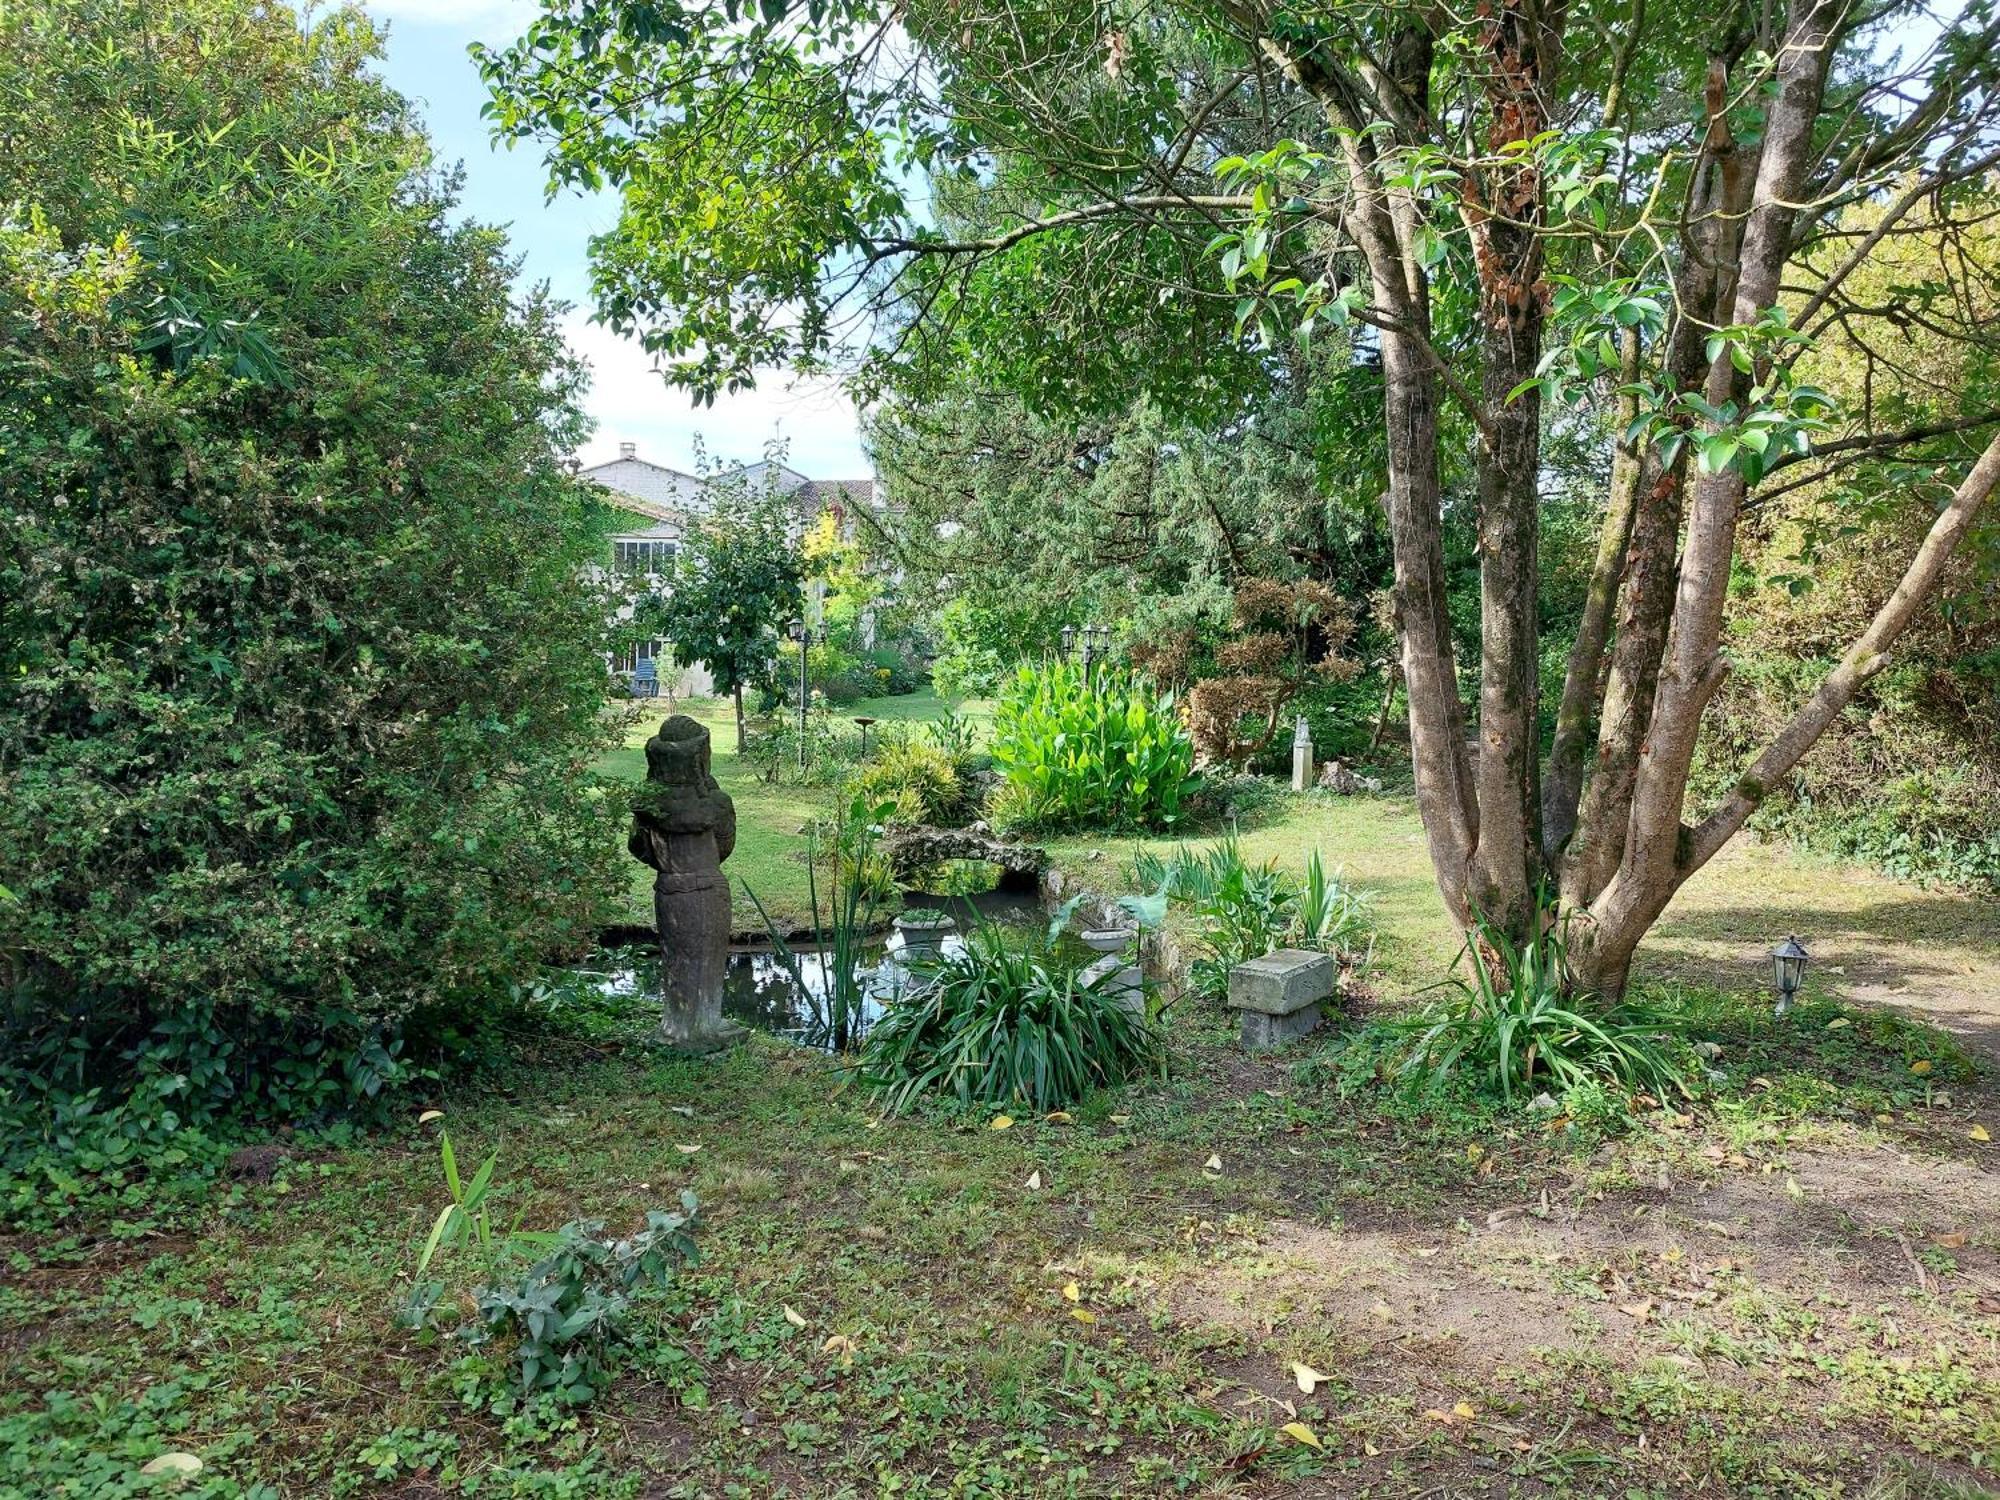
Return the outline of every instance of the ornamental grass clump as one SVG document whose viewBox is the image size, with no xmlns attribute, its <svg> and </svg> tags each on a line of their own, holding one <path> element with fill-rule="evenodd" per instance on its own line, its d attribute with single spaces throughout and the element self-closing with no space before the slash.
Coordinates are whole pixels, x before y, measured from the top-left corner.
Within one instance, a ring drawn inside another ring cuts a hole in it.
<svg viewBox="0 0 2000 1500">
<path fill-rule="evenodd" d="M 1100 826 L 1163 827 L 1175 824 L 1194 781 L 1194 745 L 1182 724 L 1172 694 L 1159 691 L 1144 677 L 1111 667 L 1084 668 L 1060 660 L 1039 666 L 1022 665 L 1003 683 L 995 712 L 991 752 L 1005 782 L 994 812 L 1001 821 L 1048 829 Z"/>
<path fill-rule="evenodd" d="M 1161 1067 L 1164 1053 L 1156 1028 L 1141 1011 L 1129 1008 L 1109 977 L 1091 981 L 1044 945 L 1027 944 L 989 925 L 968 932 L 963 948 L 918 967 L 920 983 L 892 1004 L 866 1035 L 855 1074 L 894 1113 L 903 1113 L 925 1099 L 1048 1110 L 1072 1105 L 1094 1088 L 1119 1083 Z"/>
<path fill-rule="evenodd" d="M 1572 993 L 1565 940 L 1555 924 L 1545 922 L 1530 941 L 1516 946 L 1499 927 L 1482 919 L 1476 922 L 1462 953 L 1472 977 L 1447 982 L 1447 995 L 1409 1020 L 1391 1025 L 1402 1036 L 1393 1067 L 1397 1075 L 1424 1088 L 1440 1088 L 1459 1078 L 1508 1102 L 1544 1089 L 1558 1095 L 1594 1080 L 1664 1098 L 1670 1093 L 1692 1098 L 1676 1019 L 1628 1003 L 1601 1009 L 1589 996 Z"/>
</svg>

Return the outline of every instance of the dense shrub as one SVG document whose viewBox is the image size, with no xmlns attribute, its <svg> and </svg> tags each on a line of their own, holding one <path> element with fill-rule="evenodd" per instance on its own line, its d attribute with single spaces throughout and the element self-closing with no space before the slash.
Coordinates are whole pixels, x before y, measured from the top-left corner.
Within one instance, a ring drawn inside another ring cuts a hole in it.
<svg viewBox="0 0 2000 1500">
<path fill-rule="evenodd" d="M 907 740 L 888 740 L 856 776 L 857 787 L 872 803 L 891 802 L 895 819 L 904 822 L 951 826 L 963 820 L 969 810 L 968 783 L 969 771 L 960 758 L 932 743 Z"/>
<path fill-rule="evenodd" d="M 1157 691 L 1145 677 L 1110 668 L 1087 670 L 1062 660 L 1038 667 L 1023 664 L 1003 683 L 995 714 L 990 750 L 1005 782 L 1007 797 L 995 810 L 1008 821 L 1045 828 L 1096 826 L 1160 827 L 1175 823 L 1193 782 L 1193 745 L 1178 716 L 1172 696 Z"/>
<path fill-rule="evenodd" d="M 2000 664 L 1974 657 L 1950 665 L 1919 661 L 1888 669 L 1763 804 L 1753 826 L 1822 853 L 1864 861 L 1904 878 L 1953 883 L 2000 893 Z M 1712 796 L 1778 730 L 1797 704 L 1811 693 L 1829 664 L 1820 659 L 1746 655 L 1719 693 L 1702 746 L 1698 786 Z"/>
<path fill-rule="evenodd" d="M 624 880 L 615 805 L 588 769 L 604 740 L 603 605 L 580 580 L 605 516 L 567 473 L 582 373 L 562 349 L 555 306 L 515 294 L 500 236 L 452 220 L 452 199 L 402 101 L 366 72 L 376 38 L 353 9 L 302 27 L 284 6 L 207 0 L 161 9 L 126 0 L 63 0 L 0 12 L 0 280 L 0 880 L 19 894 L 0 939 L 16 1050 L 56 1020 L 86 1058 L 127 1073 L 157 1025 L 200 1012 L 232 1044 L 232 1074 L 273 1035 L 303 1053 L 317 1034 L 357 1059 L 411 1011 L 481 1008 L 545 955 L 586 941 Z"/>
<path fill-rule="evenodd" d="M 926 1098 L 942 1098 L 967 1106 L 981 1104 L 1048 1110 L 1072 1104 L 1093 1088 L 1126 1080 L 1159 1065 L 1163 1053 L 1157 1033 L 1144 1014 L 1128 1008 L 1110 976 L 1091 982 L 1047 946 L 1024 941 L 988 926 L 968 932 L 963 949 L 918 967 L 921 984 L 891 1003 L 864 1038 L 856 1075 L 896 1113 Z"/>
</svg>

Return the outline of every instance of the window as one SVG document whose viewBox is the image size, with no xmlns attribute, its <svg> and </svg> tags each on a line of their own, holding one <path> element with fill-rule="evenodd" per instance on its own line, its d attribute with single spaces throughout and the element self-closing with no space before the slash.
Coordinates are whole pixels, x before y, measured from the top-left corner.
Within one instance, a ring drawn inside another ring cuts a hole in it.
<svg viewBox="0 0 2000 1500">
<path fill-rule="evenodd" d="M 661 539 L 617 539 L 613 542 L 615 570 L 620 573 L 662 574 L 669 571 L 677 549 L 676 541 Z"/>
</svg>

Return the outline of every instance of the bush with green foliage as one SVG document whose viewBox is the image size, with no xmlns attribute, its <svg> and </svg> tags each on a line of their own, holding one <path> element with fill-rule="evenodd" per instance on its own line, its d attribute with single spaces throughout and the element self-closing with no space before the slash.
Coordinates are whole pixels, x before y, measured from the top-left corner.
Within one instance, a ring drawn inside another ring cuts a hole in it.
<svg viewBox="0 0 2000 1500">
<path fill-rule="evenodd" d="M 1160 692 L 1145 677 L 1112 667 L 1087 669 L 1060 659 L 1040 666 L 1023 664 L 1000 686 L 990 748 L 1005 785 L 993 810 L 997 818 L 1014 825 L 1050 829 L 1089 827 L 1165 827 L 1175 823 L 1195 782 L 1192 745 L 1171 695 Z"/>
<path fill-rule="evenodd" d="M 968 782 L 969 770 L 959 758 L 931 743 L 907 739 L 886 741 L 854 778 L 857 789 L 872 802 L 892 804 L 892 817 L 900 822 L 950 826 L 963 822 L 971 810 Z"/>
<path fill-rule="evenodd" d="M 1076 965 L 1053 952 L 1061 916 L 1040 945 L 984 924 L 966 933 L 962 949 L 915 965 L 919 982 L 890 1004 L 862 1043 L 855 1074 L 892 1112 L 903 1113 L 925 1099 L 945 1099 L 962 1106 L 984 1105 L 1048 1110 L 1072 1105 L 1094 1088 L 1120 1083 L 1162 1066 L 1165 1051 L 1148 1017 L 1129 1007 L 1109 976 L 1087 981 Z"/>
<path fill-rule="evenodd" d="M 633 1296 L 642 1289 L 666 1286 L 680 1265 L 694 1263 L 698 1255 L 690 1232 L 699 1217 L 694 1194 L 683 1192 L 681 1211 L 647 1210 L 643 1227 L 626 1237 L 611 1236 L 600 1219 L 571 1221 L 544 1239 L 545 1253 L 523 1269 L 474 1289 L 477 1320 L 460 1334 L 478 1349 L 496 1345 L 503 1353 L 520 1396 L 547 1394 L 562 1404 L 582 1404 L 601 1392 L 609 1378 L 613 1351 L 626 1335 Z"/>
<path fill-rule="evenodd" d="M 368 71 L 379 41 L 356 9 L 304 23 L 282 4 L 195 0 L 163 10 L 131 0 L 54 0 L 0 12 L 0 384 L 0 871 L 17 896 L 0 950 L 6 1048 L 31 1057 L 59 1025 L 65 1088 L 100 1114 L 120 1087 L 144 1092 L 147 1039 L 201 1011 L 228 1046 L 229 1089 L 289 1087 L 244 1080 L 288 1056 L 305 1059 L 310 1100 L 269 1093 L 274 1109 L 316 1108 L 325 1081 L 358 1098 L 369 1054 L 416 1012 L 475 1013 L 547 956 L 588 944 L 623 883 L 617 794 L 590 771 L 605 742 L 604 602 L 582 581 L 610 516 L 568 472 L 584 372 L 563 348 L 557 305 L 517 292 L 500 234 L 462 221 L 405 103 Z M 224 1095 L 190 1073 L 170 1111 L 184 1123 Z"/>
<path fill-rule="evenodd" d="M 419 1254 L 407 1298 L 397 1313 L 400 1322 L 421 1330 L 435 1325 L 446 1302 L 446 1282 L 426 1277 L 440 1253 L 466 1251 L 473 1258 L 469 1295 L 476 1314 L 453 1330 L 456 1338 L 478 1351 L 501 1345 L 512 1393 L 497 1404 L 545 1394 L 561 1404 L 582 1404 L 604 1389 L 613 1352 L 625 1334 L 632 1296 L 642 1288 L 664 1286 L 680 1263 L 692 1264 L 698 1259 L 691 1232 L 699 1217 L 693 1192 L 682 1192 L 680 1212 L 647 1210 L 642 1229 L 624 1238 L 607 1235 L 602 1219 L 574 1220 L 552 1233 L 495 1227 L 490 1203 L 499 1151 L 490 1153 L 469 1180 L 462 1177 L 448 1130 L 439 1130 L 439 1152 L 448 1195 Z"/>
</svg>

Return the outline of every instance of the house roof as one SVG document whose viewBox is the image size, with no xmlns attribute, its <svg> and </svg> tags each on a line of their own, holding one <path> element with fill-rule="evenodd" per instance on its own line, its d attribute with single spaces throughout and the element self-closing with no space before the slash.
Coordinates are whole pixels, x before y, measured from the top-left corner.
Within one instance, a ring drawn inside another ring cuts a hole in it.
<svg viewBox="0 0 2000 1500">
<path fill-rule="evenodd" d="M 610 504 L 657 522 L 685 522 L 691 509 L 702 509 L 709 480 L 638 457 L 628 443 L 617 458 L 582 469 L 580 474 L 610 492 Z M 874 479 L 813 480 L 786 465 L 764 462 L 740 466 L 716 478 L 740 477 L 755 485 L 774 472 L 782 489 L 808 510 L 846 502 L 873 505 L 877 493 Z"/>
<path fill-rule="evenodd" d="M 837 501 L 844 498 L 863 504 L 872 504 L 876 496 L 876 481 L 871 478 L 861 479 L 827 480 L 810 481 L 808 487 L 811 499 L 822 504 Z"/>
</svg>

